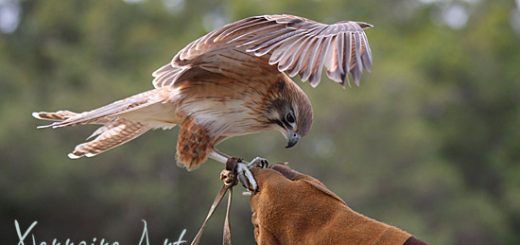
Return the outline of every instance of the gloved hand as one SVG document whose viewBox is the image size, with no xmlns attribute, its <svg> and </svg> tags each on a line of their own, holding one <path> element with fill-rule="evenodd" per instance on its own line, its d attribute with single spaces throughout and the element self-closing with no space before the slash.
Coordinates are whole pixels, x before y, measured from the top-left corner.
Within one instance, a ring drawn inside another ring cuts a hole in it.
<svg viewBox="0 0 520 245">
<path fill-rule="evenodd" d="M 397 228 L 374 220 L 357 213 L 348 207 L 344 201 L 331 191 L 317 179 L 300 173 L 284 165 L 277 164 L 268 169 L 254 168 L 253 173 L 259 187 L 259 191 L 252 195 L 250 202 L 252 213 L 252 221 L 254 228 L 255 238 L 258 244 L 340 244 L 391 244 L 400 245 L 425 244 L 412 236 L 408 233 Z"/>
</svg>

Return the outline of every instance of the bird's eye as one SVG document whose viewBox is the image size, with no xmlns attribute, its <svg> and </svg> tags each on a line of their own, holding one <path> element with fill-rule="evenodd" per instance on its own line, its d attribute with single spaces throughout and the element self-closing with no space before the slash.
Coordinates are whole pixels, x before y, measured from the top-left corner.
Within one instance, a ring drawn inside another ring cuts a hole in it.
<svg viewBox="0 0 520 245">
<path fill-rule="evenodd" d="M 289 112 L 286 116 L 286 120 L 287 122 L 293 124 L 291 123 L 295 123 L 295 118 L 292 112 Z"/>
</svg>

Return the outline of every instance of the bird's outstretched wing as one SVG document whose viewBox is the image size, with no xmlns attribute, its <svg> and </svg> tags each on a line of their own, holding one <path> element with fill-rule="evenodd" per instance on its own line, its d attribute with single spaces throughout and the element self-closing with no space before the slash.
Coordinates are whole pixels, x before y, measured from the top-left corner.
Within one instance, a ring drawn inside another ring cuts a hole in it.
<svg viewBox="0 0 520 245">
<path fill-rule="evenodd" d="M 268 72 L 285 72 L 291 77 L 300 75 L 302 81 L 309 81 L 314 88 L 319 84 L 323 67 L 325 67 L 327 76 L 338 83 L 344 85 L 350 73 L 357 86 L 363 71 L 370 69 L 372 61 L 370 48 L 364 29 L 372 26 L 367 23 L 348 21 L 331 24 L 325 24 L 292 15 L 262 15 L 248 18 L 229 24 L 206 35 L 190 43 L 175 56 L 170 64 L 165 65 L 154 72 L 154 86 L 159 87 L 173 85 L 180 76 L 193 67 L 200 67 L 211 71 L 239 74 L 243 68 L 249 68 L 247 75 L 259 75 L 268 64 L 278 69 L 268 69 Z"/>
</svg>

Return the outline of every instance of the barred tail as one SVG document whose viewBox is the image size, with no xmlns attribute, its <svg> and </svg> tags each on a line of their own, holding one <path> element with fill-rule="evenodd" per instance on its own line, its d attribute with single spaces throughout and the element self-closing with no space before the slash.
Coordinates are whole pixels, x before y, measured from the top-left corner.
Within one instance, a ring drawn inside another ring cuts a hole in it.
<svg viewBox="0 0 520 245">
<path fill-rule="evenodd" d="M 162 103 L 165 99 L 161 95 L 159 90 L 150 90 L 93 110 L 81 113 L 77 113 L 69 111 L 45 112 L 35 112 L 31 115 L 38 119 L 55 121 L 48 125 L 40 126 L 37 128 L 45 128 L 49 127 L 56 128 L 79 125 L 90 124 L 94 124 L 103 125 L 94 132 L 88 139 L 95 137 L 95 139 L 76 146 L 74 150 L 68 156 L 73 159 L 79 158 L 84 156 L 91 157 L 121 145 L 138 137 L 153 128 L 161 127 L 164 128 L 170 128 L 175 126 L 175 124 L 167 123 L 162 123 L 148 120 L 147 113 L 158 106 L 160 111 L 164 106 Z M 135 112 L 140 116 L 137 118 L 127 118 L 130 112 Z"/>
<path fill-rule="evenodd" d="M 106 124 L 95 131 L 87 140 L 93 137 L 97 136 L 94 140 L 86 142 L 76 146 L 72 152 L 68 154 L 68 158 L 75 159 L 80 158 L 84 156 L 91 157 L 109 150 L 137 138 L 152 128 L 143 123 L 135 122 L 123 118 L 119 118 Z"/>
<path fill-rule="evenodd" d="M 35 112 L 32 114 L 36 119 L 51 120 L 56 122 L 47 125 L 39 126 L 37 128 L 46 128 L 50 127 L 55 128 L 87 124 L 106 124 L 112 119 L 121 114 L 126 113 L 144 108 L 164 101 L 164 99 L 157 90 L 150 90 L 112 103 L 102 107 L 93 110 L 80 113 L 76 113 L 68 111 L 60 111 L 52 113 L 48 112 Z"/>
<path fill-rule="evenodd" d="M 63 121 L 67 119 L 77 115 L 78 113 L 73 112 L 65 110 L 60 110 L 62 111 L 52 112 L 33 112 L 32 115 L 33 117 L 41 120 L 58 121 Z"/>
</svg>

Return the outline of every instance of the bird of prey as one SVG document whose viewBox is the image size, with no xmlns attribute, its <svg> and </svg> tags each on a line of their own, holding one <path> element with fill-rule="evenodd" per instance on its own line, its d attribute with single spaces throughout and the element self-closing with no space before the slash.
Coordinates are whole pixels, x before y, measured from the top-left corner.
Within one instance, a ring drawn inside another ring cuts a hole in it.
<svg viewBox="0 0 520 245">
<path fill-rule="evenodd" d="M 151 129 L 170 129 L 179 124 L 176 157 L 178 164 L 190 170 L 197 168 L 209 158 L 225 164 L 229 157 L 214 147 L 227 138 L 270 130 L 279 130 L 288 141 L 287 148 L 294 146 L 310 129 L 313 117 L 310 100 L 301 88 L 290 78 L 299 75 L 302 81 L 308 81 L 313 88 L 319 85 L 323 69 L 330 79 L 344 86 L 346 82 L 350 85 L 349 76 L 358 87 L 362 71 L 370 69 L 372 61 L 370 47 L 364 30 L 372 25 L 363 22 L 343 21 L 332 24 L 325 24 L 293 15 L 262 15 L 240 20 L 213 31 L 190 43 L 176 54 L 170 62 L 153 72 L 153 89 L 86 112 L 77 113 L 65 110 L 54 112 L 34 112 L 33 116 L 39 119 L 56 121 L 44 127 L 57 128 L 89 124 L 102 125 L 89 138 L 95 139 L 76 146 L 68 156 L 73 159 L 85 156 L 91 157 L 123 144 L 143 134 Z M 245 175 L 251 183 L 252 190 L 257 188 L 245 161 L 239 168 L 239 174 Z"/>
</svg>

